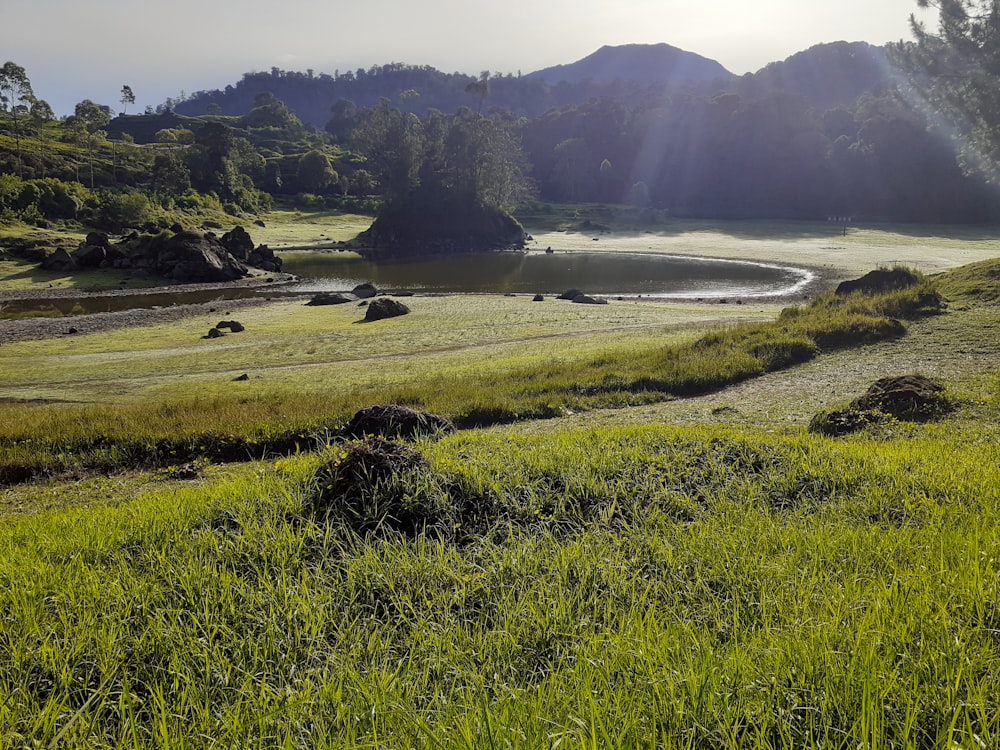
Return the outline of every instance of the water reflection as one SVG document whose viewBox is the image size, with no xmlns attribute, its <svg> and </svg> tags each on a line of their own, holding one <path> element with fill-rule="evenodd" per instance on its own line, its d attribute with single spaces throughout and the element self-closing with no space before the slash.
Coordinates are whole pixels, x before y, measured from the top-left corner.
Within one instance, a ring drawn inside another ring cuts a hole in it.
<svg viewBox="0 0 1000 750">
<path fill-rule="evenodd" d="M 565 252 L 561 253 L 499 253 L 487 255 L 463 256 L 416 261 L 393 261 L 376 264 L 357 257 L 331 254 L 290 256 L 283 269 L 304 279 L 297 289 L 308 292 L 349 290 L 356 284 L 368 281 L 383 289 L 404 289 L 427 292 L 516 293 L 559 293 L 571 287 L 602 295 L 635 295 L 673 297 L 757 296 L 793 292 L 813 279 L 812 273 L 802 269 L 742 261 L 646 253 Z"/>
</svg>

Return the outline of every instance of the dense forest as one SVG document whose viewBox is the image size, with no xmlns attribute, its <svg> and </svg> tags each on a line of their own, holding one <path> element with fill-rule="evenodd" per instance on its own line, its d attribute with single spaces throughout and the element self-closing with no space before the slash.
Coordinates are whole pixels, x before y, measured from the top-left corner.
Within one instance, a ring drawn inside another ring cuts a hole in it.
<svg viewBox="0 0 1000 750">
<path fill-rule="evenodd" d="M 427 200 L 429 187 L 449 185 L 482 203 L 499 192 L 506 210 L 512 199 L 637 205 L 684 217 L 817 219 L 848 215 L 859 221 L 982 222 L 1000 219 L 1000 202 L 988 173 L 976 168 L 954 122 L 931 114 L 928 91 L 913 74 L 913 57 L 927 52 L 927 38 L 895 50 L 843 42 L 818 46 L 744 77 L 733 76 L 713 62 L 665 45 L 607 47 L 577 63 L 524 75 L 469 75 L 395 63 L 329 75 L 278 70 L 248 74 L 224 91 L 204 91 L 141 113 L 114 116 L 110 107 L 82 101 L 73 116 L 56 121 L 44 101 L 35 97 L 26 74 L 8 62 L 0 134 L 0 215 L 42 220 L 84 218 L 123 224 L 122 194 L 136 207 L 145 201 L 153 210 L 209 202 L 231 212 L 257 212 L 278 196 L 312 206 L 337 206 L 366 201 L 373 207 L 417 190 Z M 482 170 L 508 182 L 483 190 Z M 505 166 L 500 170 L 494 157 L 499 142 Z M 125 85 L 121 102 L 126 110 L 131 89 Z M 615 72 L 602 78 L 593 72 L 600 68 Z"/>
</svg>

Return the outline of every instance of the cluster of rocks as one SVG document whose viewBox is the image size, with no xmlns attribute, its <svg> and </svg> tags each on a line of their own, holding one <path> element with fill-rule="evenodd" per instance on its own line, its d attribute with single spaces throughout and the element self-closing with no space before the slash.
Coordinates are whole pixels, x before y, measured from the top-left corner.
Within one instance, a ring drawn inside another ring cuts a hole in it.
<svg viewBox="0 0 1000 750">
<path fill-rule="evenodd" d="M 250 266 L 268 272 L 279 272 L 283 262 L 265 245 L 255 246 L 246 230 L 238 226 L 219 237 L 212 232 L 199 233 L 176 226 L 157 234 L 131 233 L 113 244 L 104 232 L 90 232 L 76 250 L 71 251 L 61 248 L 47 255 L 41 262 L 42 269 L 60 272 L 72 272 L 82 269 L 111 268 L 132 270 L 139 276 L 157 276 L 183 283 L 212 283 L 233 281 L 250 276 Z"/>
<path fill-rule="evenodd" d="M 336 305 L 360 301 L 358 305 L 367 307 L 364 320 L 368 322 L 401 316 L 410 313 L 409 307 L 400 301 L 387 297 L 381 297 L 375 298 L 378 293 L 377 289 L 371 283 L 365 283 L 355 287 L 350 293 L 323 292 L 315 295 L 305 304 L 309 306 L 317 306 Z"/>
<path fill-rule="evenodd" d="M 245 328 L 239 321 L 233 320 L 223 320 L 210 329 L 204 338 L 222 338 L 225 334 L 224 329 L 228 329 L 230 332 L 235 333 L 243 332 Z"/>
</svg>

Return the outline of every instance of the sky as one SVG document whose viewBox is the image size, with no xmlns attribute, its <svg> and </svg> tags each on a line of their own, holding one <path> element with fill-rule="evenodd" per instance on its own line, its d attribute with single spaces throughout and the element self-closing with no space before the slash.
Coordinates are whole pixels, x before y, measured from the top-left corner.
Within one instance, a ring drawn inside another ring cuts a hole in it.
<svg viewBox="0 0 1000 750">
<path fill-rule="evenodd" d="M 816 44 L 844 40 L 878 44 L 910 38 L 909 15 L 917 13 L 933 27 L 935 17 L 918 9 L 916 0 L 503 0 L 280 0 L 173 0 L 169 3 L 142 3 L 132 0 L 6 0 L 0 10 L 0 62 L 10 60 L 25 68 L 36 96 L 49 102 L 57 115 L 71 114 L 76 103 L 87 98 L 121 112 L 121 86 L 128 84 L 137 98 L 129 113 L 187 94 L 237 83 L 245 72 L 279 69 L 331 73 L 392 62 L 431 66 L 448 73 L 523 73 L 579 60 L 605 45 L 664 42 L 715 60 L 735 74 L 751 72 Z"/>
</svg>

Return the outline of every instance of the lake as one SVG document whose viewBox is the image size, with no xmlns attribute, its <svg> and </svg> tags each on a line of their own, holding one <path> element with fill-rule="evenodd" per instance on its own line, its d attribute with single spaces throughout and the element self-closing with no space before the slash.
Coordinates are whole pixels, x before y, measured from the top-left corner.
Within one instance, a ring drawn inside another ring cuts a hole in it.
<svg viewBox="0 0 1000 750">
<path fill-rule="evenodd" d="M 577 252 L 500 253 L 454 256 L 416 261 L 395 261 L 375 263 L 354 256 L 334 253 L 296 253 L 286 257 L 283 269 L 304 279 L 296 287 L 300 292 L 346 291 L 363 282 L 371 282 L 381 290 L 404 290 L 429 293 L 477 293 L 558 294 L 569 288 L 578 288 L 589 294 L 608 296 L 644 296 L 690 298 L 749 297 L 791 293 L 804 288 L 815 276 L 805 269 L 771 264 L 688 256 L 633 252 Z"/>
<path fill-rule="evenodd" d="M 804 269 L 773 264 L 690 256 L 632 252 L 608 252 L 566 251 L 553 253 L 535 252 L 462 255 L 407 261 L 400 260 L 375 263 L 347 253 L 298 252 L 285 255 L 283 271 L 301 278 L 300 282 L 248 289 L 239 287 L 179 292 L 163 291 L 125 295 L 90 296 L 6 301 L 0 305 L 0 317 L 63 316 L 257 297 L 278 297 L 322 292 L 349 291 L 360 283 L 370 282 L 383 292 L 444 293 L 558 294 L 573 287 L 590 294 L 609 297 L 634 296 L 693 299 L 700 298 L 751 297 L 795 293 L 815 279 L 813 273 Z"/>
</svg>

